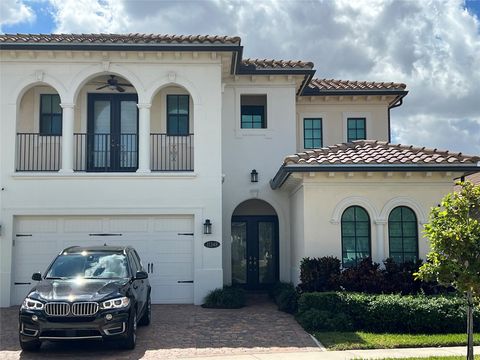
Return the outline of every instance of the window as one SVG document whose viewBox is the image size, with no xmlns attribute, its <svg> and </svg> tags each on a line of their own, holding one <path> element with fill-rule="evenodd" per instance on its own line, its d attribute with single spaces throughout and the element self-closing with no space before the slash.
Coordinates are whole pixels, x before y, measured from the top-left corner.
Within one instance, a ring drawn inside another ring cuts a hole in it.
<svg viewBox="0 0 480 360">
<path fill-rule="evenodd" d="M 393 209 L 390 214 L 388 222 L 389 230 L 389 257 L 399 264 L 407 261 L 416 261 L 418 258 L 418 234 L 417 219 L 415 214 L 412 209 L 404 206 L 400 206 Z"/>
<path fill-rule="evenodd" d="M 304 149 L 308 149 L 321 148 L 322 146 L 322 118 L 304 118 L 303 123 L 304 121 Z"/>
<path fill-rule="evenodd" d="M 363 259 L 371 256 L 370 237 L 370 219 L 366 210 L 358 206 L 352 206 L 347 208 L 342 215 L 341 222 L 342 246 L 342 263 L 344 267 L 350 267 L 355 265 Z"/>
<path fill-rule="evenodd" d="M 60 105 L 60 96 L 57 94 L 40 94 L 40 135 L 62 135 L 62 109 Z"/>
<path fill-rule="evenodd" d="M 347 142 L 351 142 L 357 140 L 365 140 L 366 138 L 366 119 L 364 118 L 348 118 L 347 121 Z"/>
<path fill-rule="evenodd" d="M 167 95 L 167 135 L 189 135 L 189 95 Z"/>
<path fill-rule="evenodd" d="M 266 95 L 241 95 L 241 129 L 253 129 L 266 128 Z"/>
</svg>

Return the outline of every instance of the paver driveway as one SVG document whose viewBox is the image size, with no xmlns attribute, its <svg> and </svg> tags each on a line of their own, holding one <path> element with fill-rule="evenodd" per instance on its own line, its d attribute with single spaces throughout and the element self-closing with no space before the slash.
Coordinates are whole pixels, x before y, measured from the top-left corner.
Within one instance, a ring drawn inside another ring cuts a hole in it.
<svg viewBox="0 0 480 360">
<path fill-rule="evenodd" d="M 94 342 L 44 343 L 39 353 L 28 353 L 20 351 L 17 335 L 17 307 L 0 309 L 0 359 L 49 359 L 53 358 L 90 359 L 173 359 L 196 356 L 246 354 L 264 352 L 319 351 L 311 338 L 296 322 L 291 315 L 278 311 L 275 305 L 265 299 L 256 297 L 254 302 L 243 309 L 233 310 L 205 309 L 191 305 L 153 305 L 152 324 L 147 327 L 138 327 L 137 348 L 131 352 L 119 349 L 113 344 Z"/>
</svg>

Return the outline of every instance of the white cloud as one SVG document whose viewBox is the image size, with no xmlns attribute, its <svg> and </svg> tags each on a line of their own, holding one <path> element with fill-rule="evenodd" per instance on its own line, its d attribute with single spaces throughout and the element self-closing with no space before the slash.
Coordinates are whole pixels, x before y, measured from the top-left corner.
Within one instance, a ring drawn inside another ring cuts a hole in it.
<svg viewBox="0 0 480 360">
<path fill-rule="evenodd" d="M 50 0 L 56 10 L 55 16 L 58 32 L 131 32 L 191 34 L 221 34 L 241 36 L 245 56 L 250 57 L 310 60 L 315 63 L 318 77 L 365 80 L 406 82 L 409 92 L 402 107 L 392 110 L 392 123 L 394 131 L 394 141 L 447 148 L 480 154 L 480 140 L 478 135 L 480 124 L 480 26 L 478 18 L 467 12 L 462 0 L 433 0 L 429 1 L 377 0 L 300 1 L 246 0 L 159 1 L 151 0 Z"/>
<path fill-rule="evenodd" d="M 28 6 L 21 0 L 0 0 L 0 32 L 3 25 L 11 25 L 19 23 L 27 22 L 31 22 L 35 20 L 35 14 L 32 9 Z"/>
</svg>

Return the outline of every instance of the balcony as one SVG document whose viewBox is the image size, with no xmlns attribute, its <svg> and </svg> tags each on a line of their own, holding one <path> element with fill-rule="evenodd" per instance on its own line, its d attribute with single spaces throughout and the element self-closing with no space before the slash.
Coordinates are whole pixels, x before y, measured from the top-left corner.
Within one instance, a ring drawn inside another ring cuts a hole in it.
<svg viewBox="0 0 480 360">
<path fill-rule="evenodd" d="M 73 158 L 73 171 L 78 172 L 135 172 L 138 168 L 139 147 L 138 134 L 108 134 L 74 133 L 73 138 L 74 147 Z M 17 133 L 16 150 L 16 172 L 55 172 L 61 170 L 62 154 L 62 135 L 42 135 L 38 133 Z M 150 138 L 150 170 L 156 172 L 186 172 L 194 170 L 194 158 L 193 153 L 194 147 L 193 134 L 172 136 L 165 133 L 151 133 Z"/>
</svg>

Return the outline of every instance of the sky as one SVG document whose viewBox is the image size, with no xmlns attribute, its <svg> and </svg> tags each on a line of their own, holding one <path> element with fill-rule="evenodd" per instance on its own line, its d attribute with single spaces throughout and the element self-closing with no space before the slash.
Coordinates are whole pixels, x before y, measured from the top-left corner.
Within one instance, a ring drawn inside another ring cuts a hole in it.
<svg viewBox="0 0 480 360">
<path fill-rule="evenodd" d="M 0 0 L 0 33 L 134 33 L 234 35 L 242 37 L 244 57 L 314 61 L 317 78 L 370 81 L 406 82 L 409 93 L 401 107 L 392 109 L 392 142 L 424 146 L 480 155 L 480 0 L 276 0 L 178 0 L 174 1 L 152 0 Z"/>
</svg>

